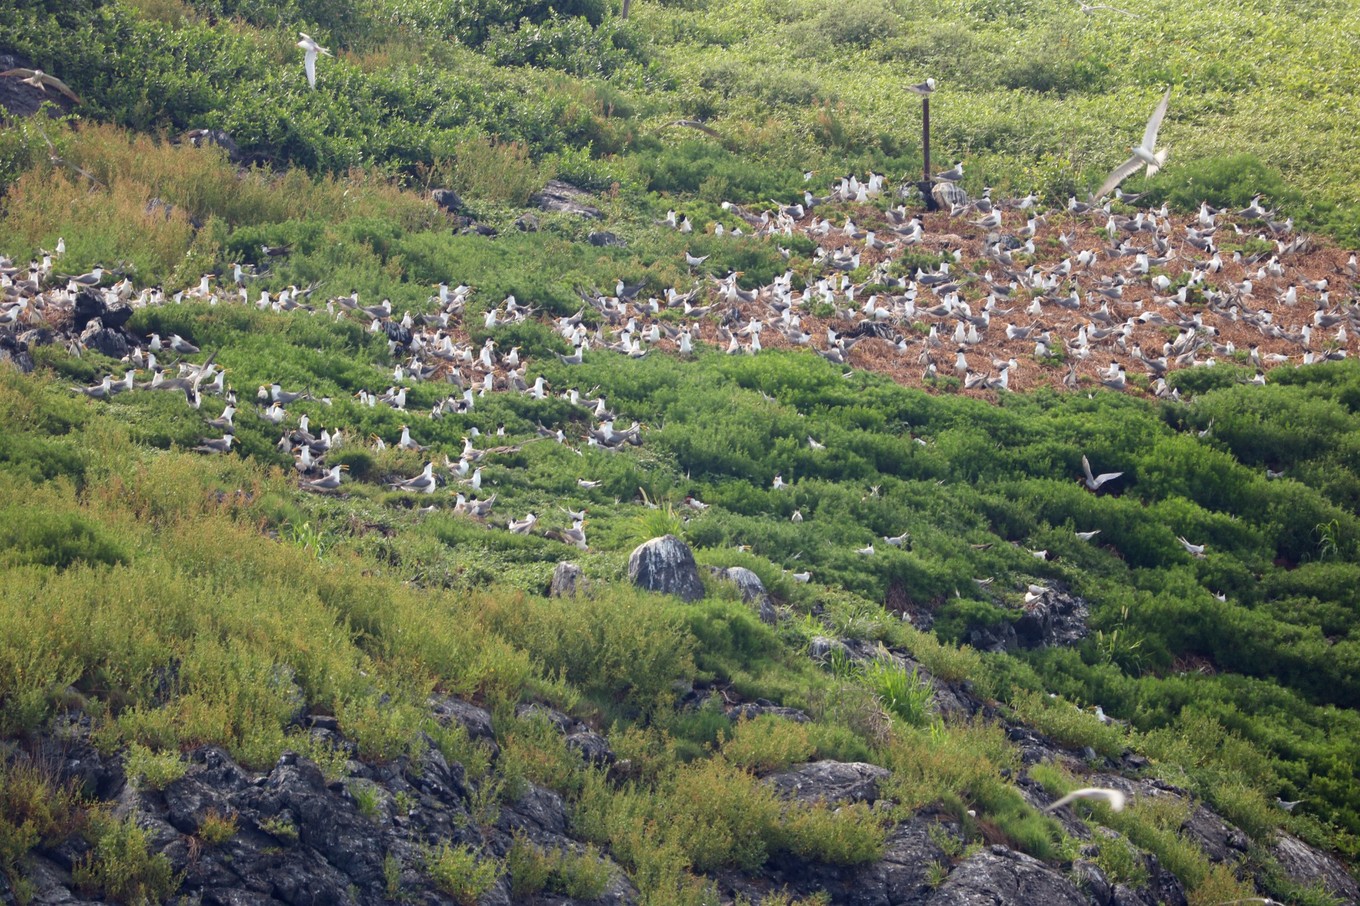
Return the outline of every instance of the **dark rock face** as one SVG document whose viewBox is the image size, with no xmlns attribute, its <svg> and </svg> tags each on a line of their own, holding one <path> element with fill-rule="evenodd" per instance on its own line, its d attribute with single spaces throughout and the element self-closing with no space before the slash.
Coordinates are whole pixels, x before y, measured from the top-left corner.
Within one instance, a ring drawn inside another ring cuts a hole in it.
<svg viewBox="0 0 1360 906">
<path fill-rule="evenodd" d="M 630 580 L 640 588 L 675 595 L 687 602 L 697 601 L 704 596 L 704 590 L 693 555 L 687 544 L 670 534 L 642 543 L 629 557 L 628 572 Z"/>
<path fill-rule="evenodd" d="M 27 343 L 16 337 L 13 333 L 6 331 L 0 331 L 0 363 L 6 363 L 16 368 L 24 374 L 33 371 L 34 365 Z"/>
<path fill-rule="evenodd" d="M 1045 904 L 1049 906 L 1089 906 L 1090 901 L 1061 873 L 1026 855 L 998 846 L 993 846 L 976 854 L 958 865 L 932 895 L 923 902 L 929 906 L 996 906 L 1000 904 Z"/>
<path fill-rule="evenodd" d="M 1050 590 L 1042 595 L 1014 625 L 1016 640 L 1021 648 L 1036 648 L 1074 645 L 1090 634 L 1086 624 L 1089 617 L 1089 608 L 1084 600 L 1059 590 Z"/>
<path fill-rule="evenodd" d="M 549 595 L 553 597 L 575 597 L 584 587 L 582 568 L 576 563 L 564 561 L 557 564 L 550 584 Z"/>
<path fill-rule="evenodd" d="M 853 802 L 874 803 L 879 797 L 879 783 L 892 774 L 887 769 L 867 763 L 846 763 L 827 760 L 806 764 L 792 770 L 771 776 L 768 780 L 781 794 L 801 802 L 812 803 L 820 800 L 828 803 Z"/>
<path fill-rule="evenodd" d="M 85 348 L 92 349 L 112 358 L 119 359 L 128 354 L 129 346 L 126 337 L 119 331 L 109 329 L 103 326 L 102 321 L 97 319 L 90 322 L 80 336 L 80 342 Z"/>
<path fill-rule="evenodd" d="M 1278 861 L 1290 879 L 1304 886 L 1311 886 L 1320 882 L 1325 891 L 1346 906 L 1356 906 L 1360 901 L 1360 886 L 1339 861 L 1329 855 L 1311 847 L 1289 834 L 1281 833 L 1270 847 L 1271 853 Z"/>
<path fill-rule="evenodd" d="M 981 651 L 995 652 L 1075 645 L 1090 633 L 1086 623 L 1089 616 L 1089 609 L 1085 600 L 1056 589 L 1049 589 L 1013 623 L 1005 622 L 996 625 L 977 627 L 969 631 L 968 643 Z"/>
<path fill-rule="evenodd" d="M 558 180 L 550 180 L 541 191 L 530 196 L 530 203 L 545 211 L 567 213 L 594 219 L 600 219 L 604 216 L 600 210 L 580 201 L 588 194 L 574 185 Z"/>
<path fill-rule="evenodd" d="M 959 838 L 958 828 L 933 816 L 919 815 L 893 829 L 886 840 L 883 858 L 871 864 L 855 867 L 843 867 L 808 862 L 792 857 L 778 857 L 766 866 L 760 877 L 730 876 L 723 879 L 724 885 L 734 896 L 740 895 L 755 903 L 768 892 L 784 890 L 799 896 L 808 896 L 823 890 L 836 906 L 915 906 L 926 902 L 934 890 L 928 882 L 934 863 L 948 864 L 949 857 L 937 841 L 949 837 Z M 1045 901 L 1036 900 L 1023 903 L 1014 900 L 1006 906 L 1038 906 Z M 997 906 L 1007 901 L 989 901 L 988 906 Z"/>
</svg>

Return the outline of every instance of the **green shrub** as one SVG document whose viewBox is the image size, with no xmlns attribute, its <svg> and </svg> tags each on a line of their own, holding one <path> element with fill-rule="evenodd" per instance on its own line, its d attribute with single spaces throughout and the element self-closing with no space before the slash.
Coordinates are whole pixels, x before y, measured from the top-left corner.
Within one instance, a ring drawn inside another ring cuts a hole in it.
<svg viewBox="0 0 1360 906">
<path fill-rule="evenodd" d="M 83 892 L 103 896 L 115 902 L 135 906 L 164 902 L 179 886 L 182 878 L 174 873 L 169 858 L 163 854 L 150 852 L 148 833 L 137 825 L 136 814 L 130 814 L 122 822 L 104 815 L 92 820 L 90 834 L 94 848 L 90 854 L 77 862 L 72 871 L 72 879 Z"/>
<path fill-rule="evenodd" d="M 427 852 L 425 864 L 426 870 L 436 886 L 462 906 L 475 906 L 479 898 L 495 884 L 500 874 L 500 865 L 492 859 L 478 857 L 471 848 L 465 845 L 454 846 L 445 842 Z"/>
</svg>

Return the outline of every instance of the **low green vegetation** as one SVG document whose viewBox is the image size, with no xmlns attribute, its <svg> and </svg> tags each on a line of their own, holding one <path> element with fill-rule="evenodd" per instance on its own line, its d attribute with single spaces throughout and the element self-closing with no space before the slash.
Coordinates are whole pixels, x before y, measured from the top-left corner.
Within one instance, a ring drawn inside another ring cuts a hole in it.
<svg viewBox="0 0 1360 906">
<path fill-rule="evenodd" d="M 183 753 L 210 743 L 262 771 L 288 748 L 313 761 L 373 821 L 403 806 L 352 775 L 351 757 L 381 763 L 435 748 L 467 771 L 473 825 L 488 826 L 533 783 L 562 795 L 580 848 L 547 851 L 520 839 L 503 862 L 453 842 L 429 848 L 420 868 L 453 900 L 472 903 L 505 873 L 515 895 L 600 896 L 614 861 L 652 904 L 712 902 L 712 872 L 751 871 L 782 857 L 854 867 L 879 857 L 891 821 L 940 807 L 964 829 L 946 856 L 998 841 L 1058 865 L 1077 845 L 1019 793 L 1022 772 L 1056 796 L 1083 783 L 1051 765 L 1024 766 L 999 722 L 948 714 L 935 695 L 962 683 L 996 713 L 1096 759 L 1142 754 L 1151 773 L 1200 797 L 1253 839 L 1250 869 L 1274 897 L 1293 895 L 1259 850 L 1281 828 L 1354 861 L 1360 850 L 1360 369 L 1353 361 L 1272 371 L 1267 386 L 1247 386 L 1235 364 L 1172 373 L 1180 400 L 1040 391 L 987 402 L 958 395 L 953 377 L 926 393 L 798 351 L 628 358 L 594 350 L 577 366 L 557 359 L 571 348 L 544 320 L 484 328 L 482 316 L 512 294 L 550 319 L 582 311 L 581 292 L 641 281 L 652 294 L 690 279 L 682 253 L 711 256 L 695 278 L 741 271 L 743 287 L 811 273 L 812 241 L 680 235 L 655 223 L 679 206 L 699 225 L 741 223 L 720 203 L 790 201 L 850 170 L 916 174 L 918 102 L 899 86 L 936 76 L 936 152 L 968 162 L 966 185 L 1060 200 L 1093 186 L 1122 154 L 1163 86 L 1178 79 L 1165 132 L 1174 163 L 1147 186 L 1159 204 L 1246 203 L 1254 193 L 1344 240 L 1358 236 L 1355 132 L 1338 126 L 1359 88 L 1341 36 L 1360 27 L 1352 7 L 1323 3 L 1284 10 L 1146 0 L 1138 18 L 1084 14 L 1071 2 L 730 0 L 638 1 L 626 22 L 608 2 L 423 3 L 220 0 L 21 0 L 0 10 L 5 41 L 78 88 L 88 102 L 69 117 L 0 125 L 0 253 L 22 261 L 65 239 L 64 271 L 114 263 L 137 284 L 175 291 L 236 262 L 269 268 L 245 297 L 137 308 L 128 329 L 187 336 L 216 358 L 243 399 L 232 454 L 197 456 L 205 416 L 175 395 L 131 392 L 101 403 L 69 392 L 123 366 L 96 353 L 36 345 L 34 375 L 0 370 L 0 743 L 37 738 L 77 711 L 141 790 L 164 789 L 189 768 Z M 613 453 L 577 443 L 592 422 L 563 398 L 489 393 L 467 414 L 425 418 L 452 385 L 413 381 L 406 413 L 355 399 L 394 382 L 388 342 L 359 319 L 328 317 L 324 299 L 351 293 L 421 315 L 440 281 L 473 286 L 463 318 L 469 341 L 519 349 L 553 390 L 603 395 L 622 423 L 640 421 L 642 445 Z M 75 873 L 86 892 L 120 902 L 158 901 L 179 883 L 139 829 L 22 762 L 0 762 L 0 871 L 20 893 L 27 853 L 80 832 L 93 848 Z M 1082 809 L 1117 837 L 1096 861 L 1115 880 L 1138 883 L 1150 851 L 1206 905 L 1256 894 L 1187 841 L 1180 806 L 1142 804 L 1126 813 Z M 767 626 L 729 583 L 705 576 L 707 597 L 691 605 L 634 590 L 625 579 L 629 551 L 661 533 L 686 539 L 702 567 L 750 568 L 770 591 L 780 620 Z M 339 494 L 303 494 L 274 427 L 249 405 L 255 387 L 276 381 L 312 395 L 288 408 L 348 438 L 328 462 L 349 467 Z M 1027 584 L 1066 588 L 1089 604 L 1091 634 L 1075 646 L 991 655 L 967 644 L 1020 618 Z M 882 808 L 785 802 L 765 778 L 812 759 L 873 762 L 889 769 Z M 387 485 L 456 454 L 472 428 L 508 447 L 483 464 L 495 515 L 484 521 L 454 511 L 450 486 L 416 502 Z M 555 176 L 590 190 L 605 224 L 539 211 L 537 231 L 513 227 L 529 195 Z M 492 712 L 498 752 L 430 716 L 431 695 L 461 696 Z M 562 711 L 604 733 L 621 767 L 591 768 L 533 703 Z M 502 530 L 508 514 L 565 529 L 563 508 L 587 509 L 588 548 Z M 496 238 L 457 232 L 425 192 L 453 187 Z M 247 156 L 238 168 L 219 151 L 164 139 L 196 127 L 227 129 Z M 336 50 L 308 91 L 293 42 L 304 27 Z M 591 591 L 571 600 L 546 595 L 556 563 L 579 563 Z M 316 315 L 252 304 L 289 286 L 312 287 Z M 806 719 L 728 717 L 723 699 L 796 708 Z M 1080 481 L 1082 459 L 1124 476 L 1114 493 L 1091 494 Z M 198 826 L 203 845 L 224 845 L 236 832 L 234 815 L 212 814 Z M 343 745 L 298 729 L 305 712 L 335 716 Z M 261 829 L 286 844 L 299 831 L 284 818 Z M 606 226 L 627 246 L 591 246 L 587 234 Z M 428 454 L 394 448 L 404 422 Z M 538 439 L 538 425 L 563 426 L 569 445 Z M 1261 101 L 1283 87 L 1291 109 Z M 701 119 L 717 137 L 672 122 Z M 262 245 L 291 249 L 267 263 Z M 1177 537 L 1207 546 L 1193 558 Z"/>
</svg>

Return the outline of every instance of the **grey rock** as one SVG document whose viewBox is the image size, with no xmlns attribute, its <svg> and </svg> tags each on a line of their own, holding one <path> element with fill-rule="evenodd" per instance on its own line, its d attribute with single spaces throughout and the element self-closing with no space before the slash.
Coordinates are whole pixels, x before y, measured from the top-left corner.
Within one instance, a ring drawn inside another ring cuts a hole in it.
<svg viewBox="0 0 1360 906">
<path fill-rule="evenodd" d="M 1280 833 L 1270 847 L 1271 852 L 1290 879 L 1304 886 L 1312 886 L 1320 883 L 1326 892 L 1341 901 L 1344 906 L 1354 906 L 1360 902 L 1360 888 L 1355 879 L 1337 859 L 1312 847 L 1287 833 Z"/>
<path fill-rule="evenodd" d="M 1089 609 L 1085 600 L 1060 590 L 1050 590 L 1039 598 L 1014 624 L 1016 643 L 1026 649 L 1075 645 L 1089 634 L 1087 624 Z"/>
<path fill-rule="evenodd" d="M 31 373 L 34 367 L 34 363 L 30 353 L 28 343 L 8 331 L 0 331 L 0 363 L 6 363 L 16 368 L 22 373 Z"/>
<path fill-rule="evenodd" d="M 743 601 L 755 604 L 761 621 L 772 626 L 777 622 L 777 616 L 768 593 L 757 573 L 743 567 L 729 567 L 723 574 L 725 578 L 735 583 L 742 595 Z"/>
<path fill-rule="evenodd" d="M 574 214 L 592 219 L 602 219 L 603 213 L 598 209 L 579 200 L 587 197 L 587 193 L 575 186 L 560 180 L 550 180 L 541 191 L 530 196 L 530 203 L 545 211 Z"/>
<path fill-rule="evenodd" d="M 758 717 L 769 715 L 778 717 L 799 723 L 806 723 L 811 721 L 810 717 L 803 711 L 795 708 L 780 706 L 763 699 L 759 699 L 753 702 L 746 702 L 730 706 L 724 710 L 728 718 L 734 721 L 743 720 L 752 720 Z"/>
<path fill-rule="evenodd" d="M 435 204 L 442 209 L 450 213 L 458 213 L 462 211 L 464 206 L 463 202 L 459 195 L 451 189 L 440 188 L 432 190 L 431 197 Z"/>
<path fill-rule="evenodd" d="M 637 547 L 630 555 L 628 566 L 628 575 L 633 584 L 644 589 L 674 595 L 687 602 L 697 601 L 704 596 L 704 590 L 693 555 L 687 544 L 670 534 L 650 540 Z"/>
<path fill-rule="evenodd" d="M 488 711 L 461 699 L 451 697 L 433 696 L 429 701 L 429 706 L 433 715 L 441 724 L 446 725 L 453 721 L 460 723 L 466 730 L 472 740 L 482 740 L 494 744 L 495 738 L 491 715 Z"/>
<path fill-rule="evenodd" d="M 932 197 L 938 206 L 945 211 L 950 211 L 952 206 L 967 204 L 970 200 L 965 190 L 953 183 L 939 182 L 934 185 L 931 190 Z"/>
<path fill-rule="evenodd" d="M 181 141 L 186 141 L 194 147 L 203 147 L 214 146 L 221 149 L 226 155 L 229 161 L 234 164 L 240 164 L 246 159 L 238 145 L 228 132 L 218 129 L 203 129 L 192 129 L 180 136 Z"/>
<path fill-rule="evenodd" d="M 584 730 L 567 735 L 565 741 L 567 746 L 580 754 L 585 761 L 593 765 L 606 766 L 613 764 L 616 759 L 615 754 L 608 744 L 604 737 L 590 730 Z"/>
<path fill-rule="evenodd" d="M 617 247 L 621 248 L 626 247 L 627 242 L 614 233 L 606 231 L 594 231 L 589 233 L 587 239 L 590 244 L 597 247 Z"/>
<path fill-rule="evenodd" d="M 558 563 L 554 570 L 549 591 L 550 597 L 575 597 L 579 592 L 584 591 L 585 584 L 581 567 L 574 562 L 564 561 Z"/>
<path fill-rule="evenodd" d="M 847 646 L 839 640 L 823 636 L 816 636 L 810 641 L 808 651 L 811 658 L 816 661 L 825 663 L 836 653 L 847 657 L 851 656 Z"/>
<path fill-rule="evenodd" d="M 1202 805 L 1198 805 L 1181 827 L 1182 832 L 1196 842 L 1212 862 L 1236 862 L 1242 860 L 1250 845 L 1250 841 L 1245 833 Z"/>
<path fill-rule="evenodd" d="M 958 865 L 932 895 L 923 902 L 928 906 L 1021 906 L 1025 904 L 1044 904 L 1048 906 L 1089 906 L 1090 900 L 1079 891 L 1065 875 L 1030 857 L 1001 846 L 993 846 L 975 854 Z"/>
<path fill-rule="evenodd" d="M 888 769 L 866 763 L 849 763 L 825 760 L 803 765 L 768 778 L 768 782 L 784 796 L 805 803 L 824 801 L 828 803 L 853 802 L 873 803 L 879 796 L 879 783 L 892 775 Z"/>
<path fill-rule="evenodd" d="M 128 354 L 129 348 L 128 341 L 122 332 L 106 328 L 98 318 L 89 323 L 80 336 L 80 341 L 87 349 L 92 349 L 112 358 L 119 359 Z"/>
<path fill-rule="evenodd" d="M 540 223 L 538 218 L 531 212 L 526 211 L 515 220 L 514 224 L 517 229 L 523 232 L 538 232 L 540 229 Z"/>
</svg>

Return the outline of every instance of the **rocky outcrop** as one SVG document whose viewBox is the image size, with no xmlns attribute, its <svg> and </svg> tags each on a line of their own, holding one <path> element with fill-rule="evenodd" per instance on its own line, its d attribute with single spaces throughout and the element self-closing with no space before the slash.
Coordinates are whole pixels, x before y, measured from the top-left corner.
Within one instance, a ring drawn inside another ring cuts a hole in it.
<svg viewBox="0 0 1360 906">
<path fill-rule="evenodd" d="M 958 865 L 931 896 L 922 902 L 927 906 L 996 906 L 1000 904 L 1044 904 L 1048 906 L 1089 906 L 1090 900 L 1077 889 L 1067 877 L 1033 858 L 1001 846 L 993 846 L 975 854 Z"/>
<path fill-rule="evenodd" d="M 674 595 L 687 602 L 699 601 L 704 595 L 704 590 L 693 555 L 687 544 L 672 535 L 666 535 L 641 544 L 631 553 L 628 564 L 628 578 L 639 588 Z"/>
<path fill-rule="evenodd" d="M 787 798 L 806 803 L 821 801 L 828 803 L 876 802 L 879 797 L 879 784 L 892 775 L 887 769 L 867 763 L 849 763 L 826 760 L 803 765 L 768 778 L 768 782 Z"/>
<path fill-rule="evenodd" d="M 1302 886 L 1309 887 L 1320 884 L 1324 891 L 1338 900 L 1341 906 L 1356 906 L 1360 901 L 1360 886 L 1340 862 L 1331 856 L 1313 848 L 1289 834 L 1281 833 L 1270 846 L 1270 852 L 1290 879 Z"/>
<path fill-rule="evenodd" d="M 604 216 L 600 210 L 581 201 L 588 194 L 579 188 L 563 181 L 554 179 L 549 181 L 542 190 L 529 198 L 530 203 L 545 211 L 572 214 L 593 219 L 600 219 Z"/>
</svg>

